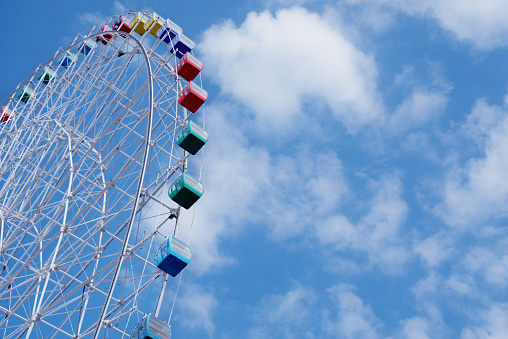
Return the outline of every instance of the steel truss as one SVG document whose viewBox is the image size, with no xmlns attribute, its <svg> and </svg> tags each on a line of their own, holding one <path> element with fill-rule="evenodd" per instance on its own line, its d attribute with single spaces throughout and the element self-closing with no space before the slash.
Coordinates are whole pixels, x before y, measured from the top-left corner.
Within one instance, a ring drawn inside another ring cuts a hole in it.
<svg viewBox="0 0 508 339">
<path fill-rule="evenodd" d="M 146 300 L 157 299 L 165 275 L 154 266 L 151 255 L 171 230 L 179 210 L 163 197 L 168 186 L 185 165 L 186 154 L 175 146 L 174 136 L 189 118 L 177 103 L 178 92 L 185 84 L 174 72 L 175 58 L 157 38 L 109 31 L 114 37 L 105 45 L 100 43 L 86 55 L 78 49 L 85 42 L 93 42 L 101 34 L 90 34 L 85 38 L 79 36 L 69 48 L 59 50 L 49 62 L 39 67 L 3 104 L 14 112 L 12 120 L 0 126 L 0 316 L 0 335 L 4 338 L 34 337 L 53 338 L 116 337 L 127 336 L 145 313 Z M 17 100 L 14 94 L 26 84 L 34 91 L 27 104 Z M 46 86 L 37 78 L 46 66 L 55 72 L 55 76 Z M 65 68 L 56 61 L 64 54 L 73 58 L 73 62 Z"/>
</svg>

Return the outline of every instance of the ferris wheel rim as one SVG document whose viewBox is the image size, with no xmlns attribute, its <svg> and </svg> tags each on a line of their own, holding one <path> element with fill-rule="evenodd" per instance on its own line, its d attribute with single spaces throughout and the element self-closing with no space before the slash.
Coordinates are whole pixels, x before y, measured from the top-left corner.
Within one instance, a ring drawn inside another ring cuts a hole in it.
<svg viewBox="0 0 508 339">
<path fill-rule="evenodd" d="M 153 81 L 150 61 L 144 45 L 135 37 L 129 33 L 127 33 L 129 38 L 135 42 L 142 52 L 147 72 L 147 77 L 149 84 L 149 110 L 145 146 L 143 157 L 143 161 L 136 191 L 135 200 L 133 204 L 122 248 L 110 287 L 108 291 L 108 294 L 94 333 L 93 338 L 94 339 L 98 337 L 104 318 L 107 309 L 112 296 L 113 291 L 117 281 L 125 251 L 127 247 L 136 213 L 139 202 L 139 198 L 141 194 L 142 186 L 146 170 L 150 146 L 153 120 Z M 90 38 L 100 37 L 106 34 L 114 34 L 120 36 L 120 34 L 116 31 L 108 31 L 92 35 Z M 123 32 L 122 36 L 126 36 Z M 85 41 L 86 39 L 81 40 Z"/>
<path fill-rule="evenodd" d="M 13 101 L 13 98 L 19 90 L 30 83 L 44 67 L 51 66 L 51 63 L 58 59 L 62 55 L 64 55 L 80 44 L 86 41 L 92 40 L 107 34 L 111 34 L 129 39 L 130 42 L 134 42 L 137 46 L 143 57 L 143 62 L 145 66 L 147 75 L 149 101 L 147 106 L 148 111 L 144 142 L 143 159 L 137 184 L 134 202 L 131 208 L 131 212 L 127 223 L 126 232 L 121 250 L 116 261 L 116 266 L 113 279 L 109 289 L 107 299 L 104 304 L 94 334 L 94 339 L 98 336 L 104 320 L 104 316 L 108 307 L 123 260 L 122 259 L 125 253 L 135 217 L 138 212 L 139 200 L 142 191 L 143 183 L 145 177 L 151 143 L 154 101 L 153 98 L 153 76 L 152 69 L 148 54 L 145 45 L 137 38 L 133 35 L 128 33 L 113 31 L 106 31 L 85 37 L 73 43 L 70 47 L 60 50 L 44 64 L 40 65 L 22 82 L 15 88 L 13 92 L 4 99 L 0 105 Z M 3 211 L 2 213 L 2 221 L 3 219 Z M 97 152 L 94 148 L 93 151 Z"/>
</svg>

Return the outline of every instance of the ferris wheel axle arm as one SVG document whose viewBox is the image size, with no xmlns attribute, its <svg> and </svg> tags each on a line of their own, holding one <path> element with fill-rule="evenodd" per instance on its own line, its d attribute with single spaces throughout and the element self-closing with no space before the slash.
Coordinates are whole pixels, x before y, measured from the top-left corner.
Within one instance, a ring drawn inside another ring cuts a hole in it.
<svg viewBox="0 0 508 339">
<path fill-rule="evenodd" d="M 147 69 L 147 77 L 149 84 L 149 114 L 148 118 L 146 139 L 143 164 L 140 175 L 140 179 L 138 185 L 136 194 L 130 218 L 121 252 L 111 285 L 103 308 L 101 312 L 95 332 L 92 339 L 97 339 L 100 331 L 100 328 L 105 317 L 106 312 L 113 293 L 123 259 L 123 256 L 127 246 L 135 216 L 136 216 L 137 212 L 139 197 L 141 191 L 148 159 L 152 128 L 153 110 L 153 83 L 151 67 L 145 48 L 139 41 L 135 40 L 139 44 L 139 48 L 143 51 L 145 61 Z"/>
</svg>

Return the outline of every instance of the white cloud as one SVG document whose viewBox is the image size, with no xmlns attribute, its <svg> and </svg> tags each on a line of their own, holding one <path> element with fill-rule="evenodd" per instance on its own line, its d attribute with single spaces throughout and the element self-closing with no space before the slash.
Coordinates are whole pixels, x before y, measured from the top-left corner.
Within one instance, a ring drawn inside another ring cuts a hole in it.
<svg viewBox="0 0 508 339">
<path fill-rule="evenodd" d="M 186 326 L 194 330 L 205 330 L 211 338 L 215 328 L 213 317 L 213 313 L 218 303 L 212 291 L 206 291 L 201 285 L 193 284 L 188 282 L 182 285 L 181 293 L 178 298 L 177 303 L 179 309 L 178 316 L 178 322 L 182 322 Z"/>
<path fill-rule="evenodd" d="M 394 79 L 393 86 L 398 87 L 402 87 L 400 86 L 406 87 L 410 85 L 414 88 L 415 82 L 415 76 L 414 74 L 415 70 L 414 66 L 407 65 L 403 65 L 402 67 L 402 71 L 394 77 Z"/>
<path fill-rule="evenodd" d="M 505 147 L 508 142 L 508 118 L 504 107 L 502 115 L 499 111 L 499 107 L 487 105 L 480 99 L 467 120 L 466 126 L 469 134 L 477 137 L 481 136 L 486 140 L 479 145 L 484 147 L 484 157 L 470 159 L 464 167 L 457 166 L 451 169 L 443 190 L 443 203 L 437 208 L 438 212 L 449 225 L 477 225 L 491 219 L 497 220 L 508 215 L 508 182 L 505 177 L 508 170 L 508 148 Z M 478 122 L 476 129 L 472 123 Z M 483 113 L 485 118 L 478 118 Z"/>
<path fill-rule="evenodd" d="M 335 301 L 337 309 L 336 319 L 325 318 L 326 330 L 331 337 L 350 338 L 364 338 L 372 339 L 380 337 L 379 330 L 381 323 L 374 314 L 370 306 L 363 301 L 359 296 L 354 293 L 350 285 L 341 284 L 333 287 L 328 290 L 333 300 Z"/>
<path fill-rule="evenodd" d="M 436 272 L 430 271 L 427 277 L 421 279 L 416 283 L 412 289 L 412 291 L 418 300 L 431 301 L 427 299 L 429 295 L 435 295 L 435 293 L 441 285 L 443 279 Z"/>
<path fill-rule="evenodd" d="M 460 40 L 470 41 L 481 48 L 491 48 L 505 46 L 508 36 L 508 18 L 507 13 L 504 9 L 506 4 L 504 0 L 485 0 L 481 1 L 469 0 L 455 0 L 441 1 L 433 0 L 427 2 L 427 9 L 439 22 L 443 28 L 450 31 Z"/>
<path fill-rule="evenodd" d="M 465 271 L 470 273 L 477 274 L 485 281 L 493 285 L 504 288 L 508 285 L 508 254 L 504 251 L 496 251 L 495 249 L 476 247 L 471 250 L 465 257 L 463 262 Z"/>
<path fill-rule="evenodd" d="M 400 331 L 394 338 L 400 338 L 423 339 L 428 339 L 435 338 L 431 334 L 431 329 L 433 324 L 427 318 L 416 316 L 403 321 L 402 329 Z"/>
<path fill-rule="evenodd" d="M 439 266 L 441 262 L 450 258 L 454 255 L 455 245 L 452 239 L 452 235 L 446 232 L 441 232 L 435 235 L 430 236 L 423 240 L 415 244 L 414 251 L 423 259 L 427 266 L 433 268 Z"/>
<path fill-rule="evenodd" d="M 292 237 L 312 228 L 316 221 L 333 213 L 340 207 L 342 201 L 349 190 L 343 172 L 342 163 L 333 152 L 326 154 L 315 154 L 304 151 L 291 158 L 283 156 L 276 159 L 271 170 L 273 174 L 269 189 L 271 194 L 265 194 L 261 206 L 269 218 L 273 222 L 272 229 L 273 235 L 278 239 L 286 239 Z"/>
<path fill-rule="evenodd" d="M 475 281 L 471 275 L 464 274 L 464 275 L 457 274 L 453 274 L 452 276 L 447 279 L 446 283 L 447 287 L 457 295 L 468 296 L 472 297 L 476 291 L 476 286 Z"/>
<path fill-rule="evenodd" d="M 113 6 L 114 12 L 118 14 L 118 15 L 128 13 L 129 10 L 128 9 L 123 3 L 117 0 L 115 0 Z"/>
<path fill-rule="evenodd" d="M 483 49 L 489 49 L 499 47 L 506 46 L 508 39 L 508 16 L 504 8 L 506 4 L 503 0 L 486 0 L 482 1 L 468 0 L 377 0 L 376 3 L 386 5 L 413 16 L 428 16 L 436 20 L 443 29 L 451 33 L 459 40 L 471 42 L 476 46 Z M 352 0 L 349 2 L 358 3 L 362 3 L 366 6 L 372 6 L 372 2 L 364 0 Z"/>
<path fill-rule="evenodd" d="M 267 8 L 288 7 L 297 5 L 299 6 L 310 3 L 316 2 L 318 0 L 264 0 L 265 6 Z"/>
<path fill-rule="evenodd" d="M 255 326 L 249 330 L 248 338 L 326 338 L 330 337 L 351 338 L 365 338 L 371 339 L 380 337 L 379 333 L 383 323 L 376 317 L 370 306 L 355 293 L 354 286 L 343 284 L 337 284 L 327 289 L 325 294 L 318 293 L 314 288 L 296 283 L 283 294 L 275 294 L 265 297 L 256 308 L 253 317 Z"/>
<path fill-rule="evenodd" d="M 305 337 L 305 333 L 311 331 L 311 324 L 315 318 L 316 296 L 314 292 L 311 288 L 297 284 L 289 289 L 285 294 L 279 295 L 271 295 L 263 299 L 258 307 L 254 316 L 254 322 L 259 324 L 249 331 L 249 338 L 301 338 Z"/>
<path fill-rule="evenodd" d="M 409 258 L 409 254 L 400 238 L 399 230 L 406 217 L 407 211 L 407 205 L 401 197 L 401 181 L 395 177 L 386 177 L 376 184 L 376 190 L 368 206 L 369 210 L 357 223 L 350 221 L 345 215 L 337 214 L 329 218 L 321 225 L 315 225 L 318 238 L 321 243 L 330 245 L 338 250 L 350 249 L 367 253 L 371 264 L 378 265 L 390 271 L 398 271 Z"/>
<path fill-rule="evenodd" d="M 269 322 L 278 323 L 284 322 L 285 323 L 294 325 L 303 320 L 308 314 L 309 304 L 313 304 L 315 301 L 314 293 L 309 289 L 302 286 L 297 286 L 292 289 L 282 296 L 277 296 L 268 301 L 265 309 L 261 317 L 267 316 Z"/>
<path fill-rule="evenodd" d="M 436 144 L 434 139 L 434 135 L 423 130 L 419 129 L 412 133 L 405 135 L 403 139 L 400 143 L 400 149 L 411 154 L 418 154 L 422 160 L 429 160 L 435 163 L 438 163 L 442 161 L 441 156 L 438 152 L 439 151 Z"/>
<path fill-rule="evenodd" d="M 382 114 L 382 107 L 376 87 L 377 70 L 373 58 L 360 51 L 329 23 L 317 14 L 297 7 L 278 11 L 274 16 L 267 12 L 257 13 L 251 12 L 240 27 L 236 27 L 231 21 L 209 28 L 205 33 L 200 48 L 206 66 L 214 80 L 218 83 L 224 96 L 241 102 L 253 111 L 259 125 L 265 128 L 276 128 L 282 133 L 287 133 L 287 125 L 303 127 L 304 121 L 303 105 L 309 104 L 316 110 L 324 104 L 330 107 L 335 117 L 352 131 L 379 118 Z M 311 111 L 307 114 L 316 114 Z"/>
<path fill-rule="evenodd" d="M 416 282 L 413 287 L 407 290 L 413 293 L 415 300 L 415 314 L 399 320 L 399 326 L 392 331 L 395 333 L 387 338 L 392 339 L 416 339 L 445 338 L 451 337 L 449 330 L 443 320 L 441 313 L 440 305 L 444 299 L 443 296 L 446 291 L 443 287 L 443 277 L 434 271 L 429 271 L 427 276 Z M 402 313 L 404 317 L 408 313 Z"/>
<path fill-rule="evenodd" d="M 463 126 L 463 128 L 466 134 L 471 137 L 479 144 L 484 147 L 486 139 L 488 139 L 490 133 L 498 124 L 506 113 L 500 106 L 490 106 L 484 97 L 476 101 L 471 112 L 467 117 L 466 121 Z"/>
<path fill-rule="evenodd" d="M 90 27 L 96 24 L 97 23 L 103 23 L 108 22 L 109 18 L 101 12 L 100 11 L 97 11 L 93 12 L 85 12 L 78 15 L 78 22 L 85 27 L 90 26 Z"/>
<path fill-rule="evenodd" d="M 461 336 L 462 339 L 503 339 L 508 338 L 508 306 L 502 303 L 498 303 L 491 306 L 488 310 L 484 310 L 483 312 L 475 313 L 475 318 L 476 320 L 480 319 L 483 324 L 478 327 L 468 327 L 463 330 Z"/>
<path fill-rule="evenodd" d="M 393 14 L 391 10 L 381 5 L 370 2 L 368 6 L 362 7 L 360 11 L 350 11 L 347 15 L 353 19 L 353 22 L 357 25 L 367 25 L 375 31 L 379 32 L 383 31 L 392 26 L 395 22 Z"/>
<path fill-rule="evenodd" d="M 434 120 L 442 114 L 446 107 L 448 100 L 447 96 L 442 92 L 414 89 L 410 96 L 403 101 L 396 109 L 394 114 L 390 117 L 389 124 L 389 129 L 394 133 L 399 133 L 411 128 L 421 127 L 423 125 Z"/>
</svg>

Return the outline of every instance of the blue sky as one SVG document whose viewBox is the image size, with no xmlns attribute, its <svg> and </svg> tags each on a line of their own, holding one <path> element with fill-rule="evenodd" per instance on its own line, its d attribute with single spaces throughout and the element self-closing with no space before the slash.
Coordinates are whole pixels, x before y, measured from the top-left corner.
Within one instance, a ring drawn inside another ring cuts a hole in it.
<svg viewBox="0 0 508 339">
<path fill-rule="evenodd" d="M 345 0 L 341 1 L 285 0 L 147 2 L 123 1 L 41 2 L 2 2 L 4 32 L 0 39 L 5 49 L 0 55 L 3 78 L 0 89 L 2 99 L 60 47 L 67 46 L 79 32 L 85 32 L 97 21 L 128 9 L 155 11 L 177 23 L 196 44 L 195 53 L 204 62 L 203 86 L 209 93 L 206 109 L 206 126 L 211 138 L 204 153 L 203 178 L 206 190 L 194 211 L 182 217 L 189 224 L 194 216 L 191 244 L 194 257 L 184 273 L 171 323 L 176 338 L 508 338 L 508 227 L 508 150 L 508 81 L 504 75 L 508 66 L 508 15 L 501 0 L 468 1 L 452 0 Z"/>
</svg>

